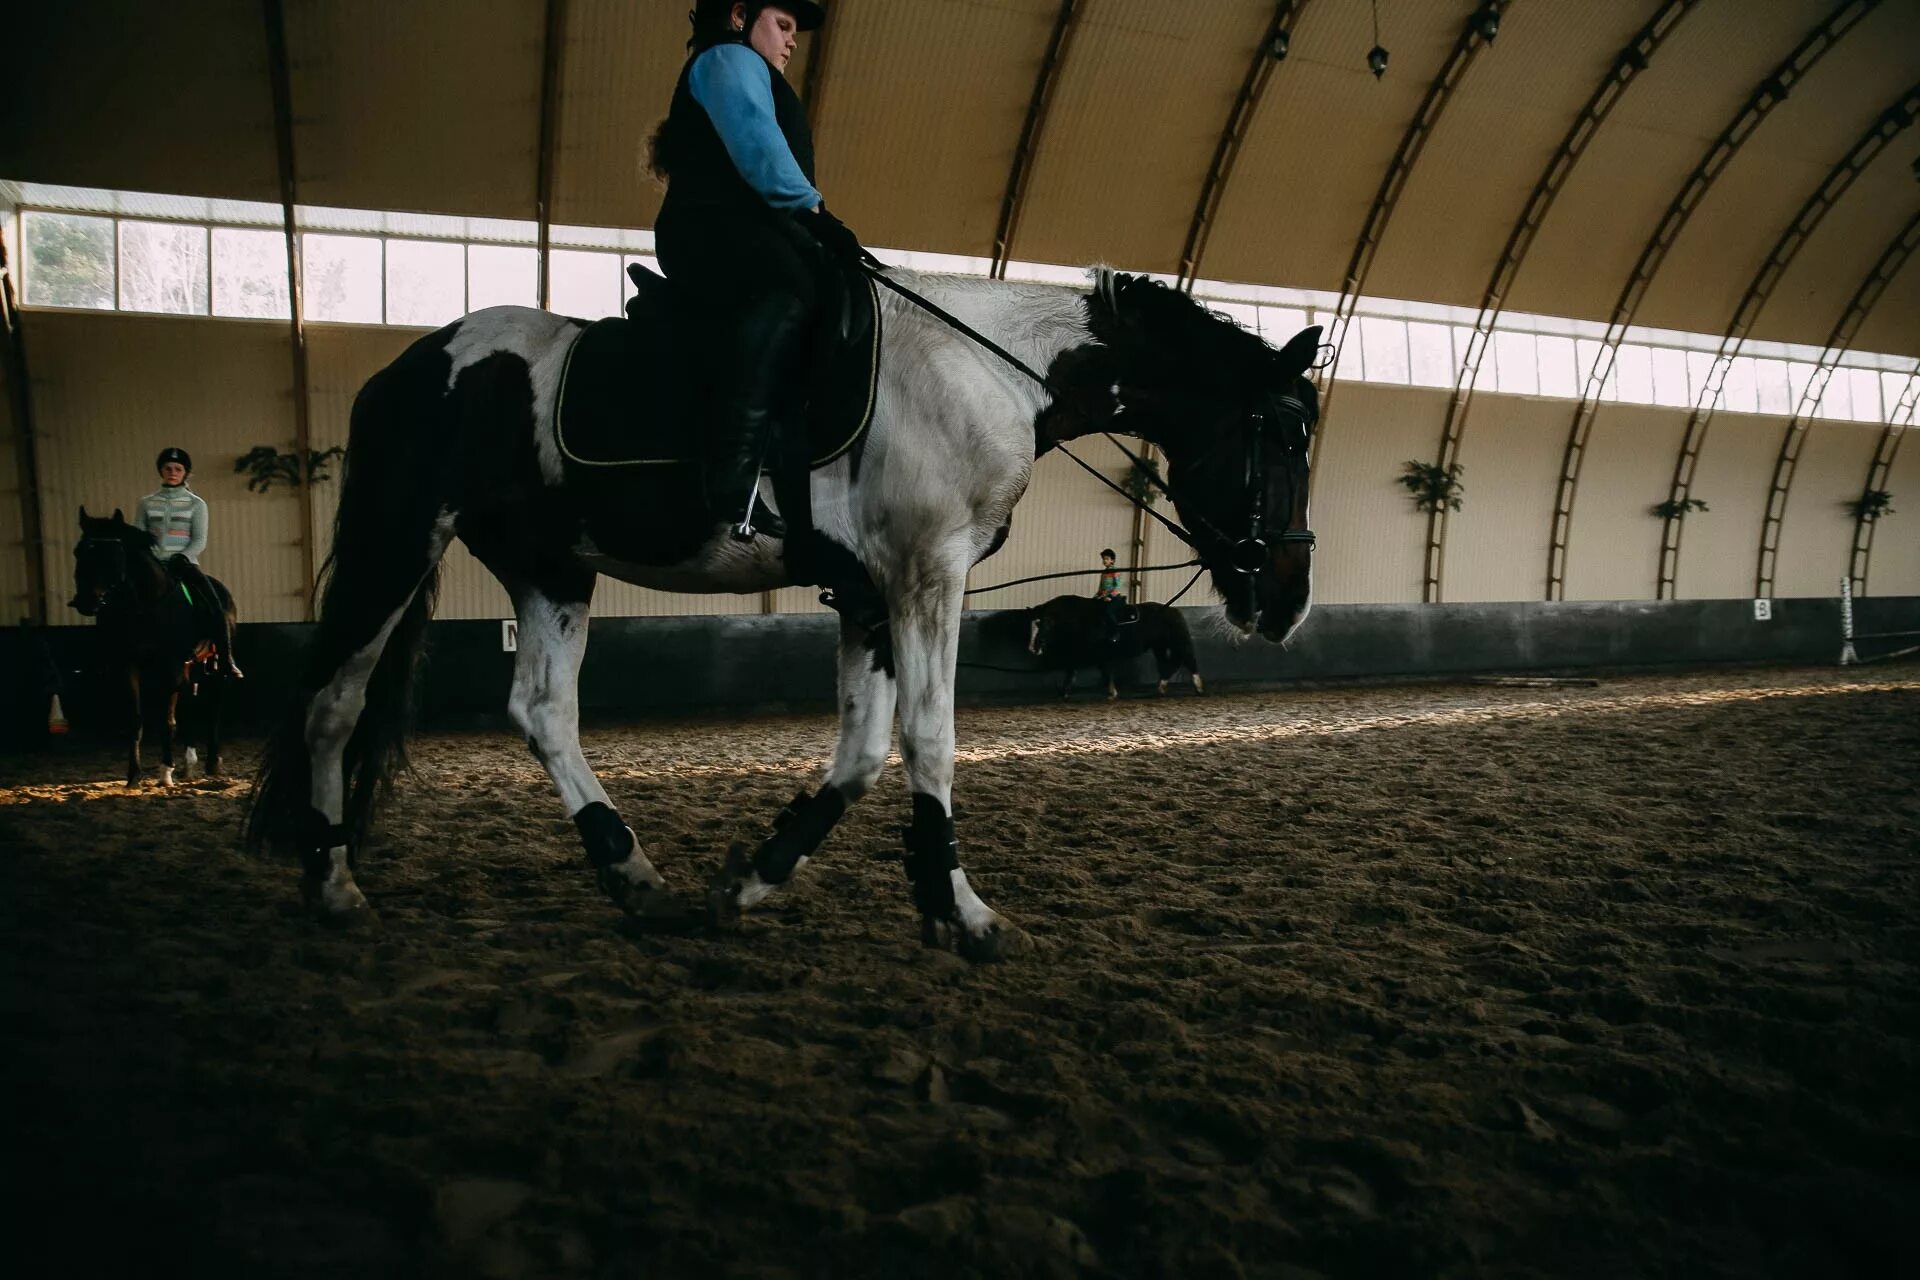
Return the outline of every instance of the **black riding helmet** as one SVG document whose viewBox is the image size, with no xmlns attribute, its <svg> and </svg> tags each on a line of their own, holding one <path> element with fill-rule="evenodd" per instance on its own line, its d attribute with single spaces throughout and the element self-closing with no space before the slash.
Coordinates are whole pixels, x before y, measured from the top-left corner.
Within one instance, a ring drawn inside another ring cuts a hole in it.
<svg viewBox="0 0 1920 1280">
<path fill-rule="evenodd" d="M 190 456 L 185 450 L 178 447 L 167 447 L 158 454 L 155 465 L 156 472 L 170 462 L 176 462 L 182 465 L 189 474 L 193 470 Z"/>
<path fill-rule="evenodd" d="M 689 41 L 690 47 L 705 48 L 724 39 L 731 34 L 731 11 L 736 0 L 696 0 L 696 7 L 688 12 L 693 31 Z M 744 0 L 746 12 L 746 27 L 751 28 L 762 11 L 770 6 L 784 9 L 795 18 L 797 31 L 805 32 L 817 29 L 824 23 L 826 15 L 822 5 L 811 0 Z"/>
</svg>

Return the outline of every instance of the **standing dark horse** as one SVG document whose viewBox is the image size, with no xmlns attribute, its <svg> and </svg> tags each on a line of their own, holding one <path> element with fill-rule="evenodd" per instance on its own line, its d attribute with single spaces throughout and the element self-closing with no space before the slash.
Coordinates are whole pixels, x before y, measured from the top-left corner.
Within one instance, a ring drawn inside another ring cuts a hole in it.
<svg viewBox="0 0 1920 1280">
<path fill-rule="evenodd" d="M 1090 666 L 1099 668 L 1110 701 L 1118 697 L 1112 669 L 1118 663 L 1150 651 L 1154 655 L 1159 676 L 1158 693 L 1165 695 L 1172 675 L 1183 668 L 1190 672 L 1196 693 L 1205 691 L 1187 622 L 1175 608 L 1158 602 L 1110 606 L 1105 600 L 1065 594 L 1024 612 L 1029 652 L 1042 659 L 1045 669 L 1063 671 L 1062 697 L 1069 695 L 1076 670 Z M 1109 609 L 1121 609 L 1131 620 L 1113 620 Z"/>
<path fill-rule="evenodd" d="M 75 594 L 69 605 L 81 614 L 96 618 L 107 668 L 123 672 L 131 700 L 126 785 L 137 785 L 141 774 L 142 733 L 157 732 L 161 743 L 160 782 L 170 787 L 175 779 L 173 748 L 180 693 L 199 691 L 190 701 L 205 733 L 205 773 L 211 777 L 221 772 L 221 713 L 224 683 L 233 665 L 228 650 L 237 611 L 227 587 L 209 576 L 225 626 L 210 625 L 209 610 L 197 606 L 155 555 L 155 541 L 146 530 L 127 524 L 118 508 L 111 517 L 92 517 L 80 510 L 81 537 L 75 548 Z M 185 748 L 185 768 L 190 772 L 196 760 L 193 747 Z"/>
<path fill-rule="evenodd" d="M 1167 487 L 1235 627 L 1279 642 L 1299 624 L 1310 603 L 1311 534 L 1307 528 L 1307 455 L 1317 401 L 1307 373 L 1320 333 L 1307 329 L 1281 350 L 1160 283 L 1101 270 L 1092 289 L 890 273 L 1028 366 L 1045 372 L 1045 386 L 938 318 L 882 292 L 877 391 L 865 440 L 814 468 L 808 481 L 815 533 L 799 549 L 813 564 L 836 560 L 869 583 L 878 609 L 843 609 L 839 655 L 840 737 L 818 790 L 796 797 L 750 857 L 740 845 L 707 888 L 708 911 L 725 924 L 785 884 L 883 770 L 897 709 L 912 805 L 904 863 L 925 942 L 990 960 L 1014 932 L 976 893 L 959 864 L 952 813 L 955 665 L 965 574 L 1003 539 L 1037 454 L 1073 437 L 1111 430 L 1155 442 L 1169 459 Z M 363 842 L 376 796 L 401 763 L 408 687 L 430 615 L 440 559 L 456 536 L 501 580 L 515 604 L 519 641 L 508 711 L 556 785 L 605 893 L 629 912 L 648 914 L 666 902 L 665 883 L 589 768 L 579 746 L 577 684 L 596 574 L 674 591 L 757 592 L 792 582 L 779 541 L 734 541 L 704 513 L 686 465 L 639 466 L 616 477 L 563 448 L 554 424 L 556 388 L 584 322 L 525 308 L 488 308 L 424 337 L 369 381 L 357 397 L 320 621 L 305 686 L 264 755 L 248 819 L 249 840 L 299 853 L 307 900 L 332 919 L 366 918 L 350 855 Z M 628 414 L 636 438 L 661 430 L 675 400 L 635 373 Z"/>
</svg>

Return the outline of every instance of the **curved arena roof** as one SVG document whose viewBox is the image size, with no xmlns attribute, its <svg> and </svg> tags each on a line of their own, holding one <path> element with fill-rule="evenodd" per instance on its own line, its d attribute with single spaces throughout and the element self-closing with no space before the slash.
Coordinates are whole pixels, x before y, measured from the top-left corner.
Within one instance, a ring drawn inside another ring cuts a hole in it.
<svg viewBox="0 0 1920 1280">
<path fill-rule="evenodd" d="M 805 89 L 819 141 L 820 184 L 842 217 L 878 246 L 956 254 L 1121 267 L 1338 292 L 1361 265 L 1368 294 L 1608 321 L 1630 299 L 1639 325 L 1708 333 L 1727 331 L 1758 278 L 1767 276 L 1750 337 L 1822 345 L 1920 206 L 1915 49 L 1920 49 L 1920 0 L 1505 0 L 1492 42 L 1481 33 L 1487 0 L 1379 0 L 1379 35 L 1392 63 L 1377 81 L 1364 64 L 1374 37 L 1370 0 L 838 0 L 789 73 Z M 649 226 L 660 195 L 638 161 L 683 56 L 686 0 L 175 0 L 34 5 L 16 29 L 14 77 L 0 112 L 0 174 L 35 182 L 280 202 L 282 195 L 268 11 L 283 13 L 294 197 L 298 203 L 626 227 Z M 1850 335 L 1856 349 L 1920 356 L 1920 265 L 1901 257 Z M 1767 267 L 1786 236 L 1794 243 L 1784 269 Z"/>
</svg>

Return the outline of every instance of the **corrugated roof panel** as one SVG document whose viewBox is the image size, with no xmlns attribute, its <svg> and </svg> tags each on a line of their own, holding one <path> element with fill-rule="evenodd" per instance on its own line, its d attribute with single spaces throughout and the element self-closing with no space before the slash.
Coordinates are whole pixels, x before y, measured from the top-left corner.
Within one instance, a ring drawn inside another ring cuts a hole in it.
<svg viewBox="0 0 1920 1280">
<path fill-rule="evenodd" d="M 109 188 L 278 201 L 279 185 L 263 15 L 256 0 L 177 0 L 163 5 L 138 0 L 97 0 L 85 5 L 65 3 L 24 4 L 8 8 L 7 89 L 0 96 L 0 173 L 15 179 Z"/>
<path fill-rule="evenodd" d="M 1162 0 L 1100 0 L 1087 4 L 1061 72 L 1045 132 L 1039 140 L 1032 179 L 1010 256 L 1047 262 L 1111 262 L 1142 270 L 1172 271 L 1177 262 L 1209 162 L 1253 54 L 1271 18 L 1271 0 L 1215 0 L 1207 4 L 1169 4 Z"/>
<path fill-rule="evenodd" d="M 1746 0 L 1703 0 L 1655 54 L 1647 70 L 1635 79 L 1567 181 L 1533 245 L 1508 300 L 1511 308 L 1606 321 L 1642 249 L 1677 193 L 1721 131 L 1743 107 L 1756 86 L 1832 8 L 1832 0 L 1779 0 L 1759 7 Z"/>
<path fill-rule="evenodd" d="M 10 624 L 31 616 L 36 607 L 29 579 L 27 547 L 23 535 L 23 486 L 19 467 L 18 436 L 20 426 L 13 413 L 14 402 L 6 364 L 0 364 L 0 522 L 0 569 L 0 618 Z M 55 571 L 49 557 L 43 557 L 50 575 Z M 6 239 L 4 230 L 0 230 L 0 239 Z"/>
<path fill-rule="evenodd" d="M 1708 503 L 1709 512 L 1688 517 L 1681 545 L 1676 592 L 1681 599 L 1750 597 L 1753 591 L 1758 542 L 1784 418 L 1719 412 L 1701 451 L 1690 494 Z"/>
<path fill-rule="evenodd" d="M 1832 597 L 1839 594 L 1839 581 L 1848 575 L 1855 519 L 1847 506 L 1858 498 L 1881 433 L 1880 425 L 1827 420 L 1811 424 L 1795 469 L 1789 501 L 1782 520 L 1773 594 L 1780 597 Z"/>
<path fill-rule="evenodd" d="M 1563 402 L 1508 395 L 1481 395 L 1475 398 L 1474 420 L 1463 438 L 1459 457 L 1463 468 L 1464 506 L 1448 518 L 1441 598 L 1449 602 L 1538 600 L 1545 597 L 1546 565 L 1555 492 L 1563 453 L 1567 408 Z"/>
<path fill-rule="evenodd" d="M 560 83 L 561 102 L 556 137 L 553 221 L 588 225 L 651 227 L 660 202 L 661 189 L 645 168 L 647 141 L 666 112 L 686 54 L 687 3 L 636 3 L 632 0 L 569 0 Z"/>
<path fill-rule="evenodd" d="M 1910 129 L 1903 142 L 1888 146 L 1858 179 L 1809 239 L 1777 285 L 1753 332 L 1755 338 L 1823 345 L 1860 284 L 1920 204 L 1920 189 L 1911 166 L 1920 148 L 1920 130 Z M 1907 335 L 1909 348 L 1919 338 Z"/>
<path fill-rule="evenodd" d="M 57 625 L 83 625 L 86 620 L 64 605 L 72 592 L 70 551 L 78 536 L 76 508 L 84 503 L 93 515 L 132 510 L 138 498 L 158 487 L 152 459 L 163 444 L 179 444 L 196 458 L 192 486 L 209 504 L 208 544 L 202 565 L 231 588 L 244 622 L 304 620 L 306 588 L 299 530 L 300 502 L 282 488 L 253 494 L 232 463 L 257 443 L 289 447 L 294 432 L 286 325 L 95 313 L 32 312 L 29 318 L 43 535 L 47 541 L 49 620 Z"/>
<path fill-rule="evenodd" d="M 1059 9 L 1059 0 L 1003 0 L 988 5 L 962 0 L 923 0 L 913 5 L 844 5 L 835 10 L 816 123 L 819 186 L 836 213 L 870 243 L 897 248 L 990 255 L 1008 174 L 1041 62 Z"/>
<path fill-rule="evenodd" d="M 1312 482 L 1311 524 L 1320 539 L 1314 557 L 1315 600 L 1326 603 L 1418 602 L 1421 598 L 1426 517 L 1417 510 L 1398 481 L 1407 460 L 1430 457 L 1437 423 L 1445 414 L 1447 392 L 1349 382 L 1340 388 L 1338 426 L 1324 438 Z"/>
<path fill-rule="evenodd" d="M 1510 231 L 1551 156 L 1619 53 L 1659 7 L 1657 0 L 1607 5 L 1518 4 L 1504 17 L 1495 47 L 1481 56 L 1461 85 L 1405 189 L 1394 223 L 1384 238 L 1368 288 L 1374 294 L 1478 307 Z"/>
<path fill-rule="evenodd" d="M 1911 257 L 1888 286 L 1877 305 L 1862 325 L 1852 344 L 1855 350 L 1920 357 L 1920 252 Z"/>
<path fill-rule="evenodd" d="M 1124 565 L 1132 527 L 1133 507 L 1056 451 L 1037 459 L 1028 491 L 1013 512 L 1011 533 L 1000 551 L 970 571 L 967 586 L 979 587 L 1043 573 L 1098 569 L 1100 549 L 1113 547 Z M 1063 594 L 1091 595 L 1096 583 L 1093 576 L 1031 583 L 971 598 L 970 607 L 981 609 L 1025 608 Z M 1123 483 L 1131 464 L 1106 442 L 1092 437 L 1069 446 L 1115 483 Z"/>
<path fill-rule="evenodd" d="M 1895 536 L 1893 526 L 1888 525 L 1877 530 L 1869 566 L 1868 586 L 1871 596 L 1920 595 L 1920 538 L 1913 537 L 1910 529 L 1902 536 Z M 1889 492 L 1896 494 L 1920 494 L 1920 446 L 1920 438 L 1908 438 L 1895 458 L 1888 480 Z"/>
<path fill-rule="evenodd" d="M 1680 446 L 1688 414 L 1683 410 L 1640 405 L 1608 404 L 1601 407 L 1586 448 L 1567 543 L 1565 594 L 1566 600 L 1645 599 L 1655 595 L 1663 522 L 1651 514 L 1651 507 L 1666 496 L 1675 455 Z M 1562 407 L 1560 436 L 1572 411 Z M 1551 417 L 1544 428 L 1552 439 L 1554 429 Z"/>
<path fill-rule="evenodd" d="M 1779 104 L 1710 191 L 1669 254 L 1669 264 L 1648 292 L 1638 319 L 1641 324 L 1691 331 L 1723 333 L 1762 261 L 1797 210 L 1902 89 L 1913 82 L 1916 67 L 1910 51 L 1920 48 L 1920 3 L 1885 3 L 1860 22 Z M 1912 158 L 1914 136 L 1909 132 L 1894 147 Z"/>
<path fill-rule="evenodd" d="M 386 0 L 288 0 L 286 8 L 299 199 L 310 204 L 514 218 L 533 215 L 545 9 L 543 0 L 421 0 L 399 5 Z"/>
<path fill-rule="evenodd" d="M 1387 167 L 1430 84 L 1450 54 L 1467 17 L 1479 4 L 1455 0 L 1399 8 L 1389 12 L 1390 74 L 1376 82 L 1363 59 L 1373 40 L 1368 0 L 1312 0 L 1293 35 L 1289 57 L 1276 67 L 1220 204 L 1199 270 L 1204 278 L 1337 290 Z"/>
</svg>

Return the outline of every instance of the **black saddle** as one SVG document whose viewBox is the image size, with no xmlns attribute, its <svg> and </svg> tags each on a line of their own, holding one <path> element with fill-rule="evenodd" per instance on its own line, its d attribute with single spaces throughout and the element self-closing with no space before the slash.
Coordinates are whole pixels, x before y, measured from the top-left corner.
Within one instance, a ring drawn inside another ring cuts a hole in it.
<svg viewBox="0 0 1920 1280">
<path fill-rule="evenodd" d="M 668 467 L 699 463 L 704 429 L 694 373 L 701 365 L 683 347 L 685 309 L 668 279 L 636 263 L 627 269 L 639 292 L 627 303 L 627 317 L 596 320 L 579 333 L 565 359 L 559 381 L 553 431 L 568 473 L 588 472 L 605 483 L 608 469 Z M 805 455 L 811 468 L 823 467 L 859 447 L 870 425 L 875 398 L 880 334 L 875 286 L 870 277 L 848 271 L 834 289 L 826 289 L 807 398 Z M 799 457 L 798 440 L 770 447 L 767 470 L 778 472 L 777 459 Z M 643 415 L 634 412 L 640 385 L 658 408 Z"/>
</svg>

